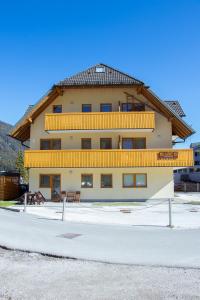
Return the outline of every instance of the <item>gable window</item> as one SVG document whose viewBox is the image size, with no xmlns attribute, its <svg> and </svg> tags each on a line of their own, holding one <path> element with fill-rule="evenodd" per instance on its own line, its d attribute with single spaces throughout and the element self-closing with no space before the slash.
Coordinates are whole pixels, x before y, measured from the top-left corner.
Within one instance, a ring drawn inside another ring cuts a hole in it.
<svg viewBox="0 0 200 300">
<path fill-rule="evenodd" d="M 101 188 L 112 188 L 112 174 L 101 174 Z"/>
<path fill-rule="evenodd" d="M 112 138 L 100 138 L 100 149 L 112 149 Z"/>
<path fill-rule="evenodd" d="M 122 103 L 122 111 L 125 112 L 133 111 L 133 103 L 127 103 L 129 102 L 125 103 Z"/>
<path fill-rule="evenodd" d="M 91 174 L 82 174 L 81 177 L 81 188 L 92 188 L 93 186 L 93 175 Z"/>
<path fill-rule="evenodd" d="M 92 105 L 90 104 L 82 104 L 82 112 L 91 112 L 92 110 Z"/>
<path fill-rule="evenodd" d="M 112 104 L 110 103 L 104 103 L 100 104 L 100 111 L 103 112 L 111 112 L 112 110 Z"/>
<path fill-rule="evenodd" d="M 127 103 L 122 103 L 122 111 L 126 112 L 135 111 L 145 111 L 145 104 L 143 103 L 137 102 L 139 103 L 125 102 Z"/>
<path fill-rule="evenodd" d="M 133 103 L 133 111 L 145 111 L 145 104 L 143 103 Z"/>
<path fill-rule="evenodd" d="M 81 141 L 81 148 L 84 149 L 91 149 L 91 138 L 82 138 Z"/>
<path fill-rule="evenodd" d="M 40 149 L 43 150 L 60 150 L 61 148 L 61 139 L 41 139 L 40 142 Z"/>
<path fill-rule="evenodd" d="M 125 149 L 145 149 L 146 147 L 146 138 L 122 138 L 122 148 Z"/>
<path fill-rule="evenodd" d="M 53 105 L 53 113 L 62 113 L 62 105 Z"/>
</svg>

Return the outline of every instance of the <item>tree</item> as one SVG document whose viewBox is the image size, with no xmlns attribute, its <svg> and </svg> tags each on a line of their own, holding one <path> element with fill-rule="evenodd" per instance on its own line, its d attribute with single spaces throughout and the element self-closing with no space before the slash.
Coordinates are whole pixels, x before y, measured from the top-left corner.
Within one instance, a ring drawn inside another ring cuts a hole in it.
<svg viewBox="0 0 200 300">
<path fill-rule="evenodd" d="M 22 150 L 19 150 L 17 155 L 16 162 L 16 167 L 20 174 L 23 179 L 24 183 L 28 183 L 28 169 L 24 167 L 24 155 Z"/>
</svg>

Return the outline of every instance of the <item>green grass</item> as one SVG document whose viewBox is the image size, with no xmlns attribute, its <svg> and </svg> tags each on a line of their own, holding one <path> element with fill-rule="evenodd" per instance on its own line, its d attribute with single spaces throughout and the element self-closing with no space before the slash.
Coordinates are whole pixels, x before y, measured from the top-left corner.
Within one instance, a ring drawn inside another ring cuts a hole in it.
<svg viewBox="0 0 200 300">
<path fill-rule="evenodd" d="M 142 204 L 138 202 L 137 202 L 97 202 L 92 205 L 97 206 L 138 206 Z"/>
<path fill-rule="evenodd" d="M 16 204 L 16 201 L 1 201 L 0 199 L 0 207 L 5 207 L 12 206 Z"/>
<path fill-rule="evenodd" d="M 193 201 L 185 203 L 186 204 L 196 205 L 200 205 L 200 201 Z"/>
</svg>

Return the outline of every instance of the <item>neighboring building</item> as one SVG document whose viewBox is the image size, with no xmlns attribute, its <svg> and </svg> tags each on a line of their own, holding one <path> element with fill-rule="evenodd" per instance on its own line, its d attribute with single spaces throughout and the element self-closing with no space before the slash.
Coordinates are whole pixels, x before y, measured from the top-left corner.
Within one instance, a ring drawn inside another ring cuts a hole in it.
<svg viewBox="0 0 200 300">
<path fill-rule="evenodd" d="M 177 168 L 174 171 L 174 179 L 175 183 L 186 182 L 200 182 L 200 142 L 196 142 L 198 143 L 192 143 L 190 146 L 190 147 L 193 151 L 194 161 L 194 165 L 193 167 Z"/>
<path fill-rule="evenodd" d="M 191 149 L 193 149 L 194 155 L 194 171 L 198 171 L 196 170 L 200 171 L 200 142 L 196 142 L 198 143 L 192 143 L 190 146 Z"/>
<path fill-rule="evenodd" d="M 103 64 L 99 64 L 64 80 L 53 86 L 43 98 L 28 110 L 12 131 L 11 136 L 23 142 L 30 139 L 30 150 L 25 151 L 25 166 L 29 168 L 29 174 L 30 178 L 29 187 L 32 192 L 41 190 L 46 198 L 53 198 L 62 190 L 81 192 L 81 200 L 120 200 L 155 199 L 173 197 L 174 190 L 173 179 L 173 167 L 180 167 L 193 166 L 193 154 L 191 149 L 172 149 L 172 142 L 177 138 L 185 139 L 195 131 L 181 119 L 184 114 L 178 101 L 161 101 L 143 82 L 115 69 Z"/>
</svg>

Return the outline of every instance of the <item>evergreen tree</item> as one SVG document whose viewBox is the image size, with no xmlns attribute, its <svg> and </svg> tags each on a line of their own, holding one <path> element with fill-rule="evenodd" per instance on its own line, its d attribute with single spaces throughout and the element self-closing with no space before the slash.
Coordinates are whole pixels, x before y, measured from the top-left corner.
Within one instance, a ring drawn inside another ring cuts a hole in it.
<svg viewBox="0 0 200 300">
<path fill-rule="evenodd" d="M 16 162 L 16 167 L 20 174 L 23 179 L 24 183 L 28 183 L 28 169 L 24 167 L 24 158 L 23 151 L 21 150 L 19 150 L 17 155 Z"/>
</svg>

